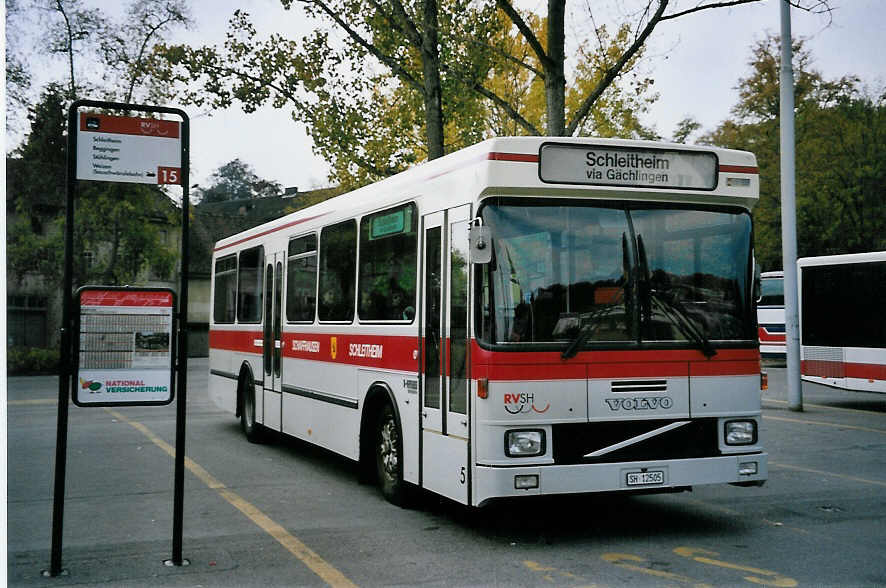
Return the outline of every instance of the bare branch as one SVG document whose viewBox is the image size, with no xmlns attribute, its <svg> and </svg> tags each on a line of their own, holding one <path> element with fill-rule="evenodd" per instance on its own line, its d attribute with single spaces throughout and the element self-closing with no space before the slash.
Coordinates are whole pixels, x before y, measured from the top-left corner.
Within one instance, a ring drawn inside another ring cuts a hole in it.
<svg viewBox="0 0 886 588">
<path fill-rule="evenodd" d="M 540 131 L 515 110 L 509 103 L 490 90 L 486 88 L 479 83 L 474 85 L 473 89 L 507 112 L 510 117 L 521 126 L 533 135 L 538 136 L 543 135 Z"/>
<path fill-rule="evenodd" d="M 543 71 L 526 62 L 526 61 L 492 45 L 485 43 L 474 38 L 464 38 L 463 40 L 476 46 L 484 48 L 489 50 L 497 56 L 529 71 L 540 79 L 545 79 L 545 75 Z"/>
<path fill-rule="evenodd" d="M 689 14 L 705 10 L 730 7 L 734 6 L 755 3 L 763 0 L 730 0 L 701 5 L 665 16 L 660 19 L 662 21 L 675 19 Z M 809 0 L 811 4 L 803 0 L 787 0 L 790 5 L 798 9 L 815 14 L 827 14 L 832 19 L 833 8 L 829 5 L 829 0 Z"/>
<path fill-rule="evenodd" d="M 662 16 L 667 7 L 669 0 L 659 0 L 659 6 L 641 33 L 629 48 L 614 65 L 607 70 L 605 75 L 583 102 L 581 106 L 576 112 L 566 129 L 566 136 L 572 136 L 578 127 L 587 115 L 593 105 L 618 76 L 630 60 L 643 45 L 658 23 L 662 20 Z"/>
<path fill-rule="evenodd" d="M 526 40 L 532 48 L 545 69 L 554 65 L 547 54 L 536 36 L 524 20 L 511 4 L 508 0 L 497 0 L 497 4 L 517 27 Z"/>
<path fill-rule="evenodd" d="M 168 4 L 167 8 L 168 12 L 166 18 L 161 20 L 155 25 L 149 28 L 138 53 L 135 60 L 134 66 L 134 70 L 124 102 L 130 103 L 137 83 L 139 78 L 139 72 L 150 42 L 157 32 L 167 25 L 173 22 L 186 22 L 184 15 L 176 10 L 172 10 L 172 6 Z"/>
<path fill-rule="evenodd" d="M 373 44 L 366 40 L 322 0 L 299 0 L 300 2 L 317 6 L 331 18 L 359 45 L 365 49 L 385 65 L 390 68 L 393 74 L 409 85 L 416 89 L 423 95 L 425 94 L 425 89 L 423 84 L 417 80 L 407 71 L 393 58 L 383 53 Z"/>
</svg>

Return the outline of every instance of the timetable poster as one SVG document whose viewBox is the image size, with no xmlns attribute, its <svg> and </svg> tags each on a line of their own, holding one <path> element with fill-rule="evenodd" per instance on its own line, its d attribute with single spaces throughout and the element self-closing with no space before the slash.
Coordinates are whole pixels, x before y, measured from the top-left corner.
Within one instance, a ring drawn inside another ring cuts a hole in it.
<svg viewBox="0 0 886 588">
<path fill-rule="evenodd" d="M 74 386 L 74 402 L 78 405 L 135 404 L 166 404 L 172 401 L 174 294 L 169 290 L 147 289 L 117 289 L 85 288 L 79 292 L 79 325 L 77 357 L 77 381 Z"/>
</svg>

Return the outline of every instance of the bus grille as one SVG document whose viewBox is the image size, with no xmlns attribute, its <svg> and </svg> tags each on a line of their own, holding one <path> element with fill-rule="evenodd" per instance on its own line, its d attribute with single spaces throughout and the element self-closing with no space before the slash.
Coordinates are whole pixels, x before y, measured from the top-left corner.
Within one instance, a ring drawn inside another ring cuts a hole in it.
<svg viewBox="0 0 886 588">
<path fill-rule="evenodd" d="M 605 422 L 581 424 L 562 424 L 553 426 L 552 437 L 554 460 L 557 465 L 592 463 L 603 463 L 710 457 L 719 456 L 717 429 L 717 419 L 697 419 L 685 425 L 597 457 L 587 458 L 583 456 L 676 422 L 671 420 Z"/>
<path fill-rule="evenodd" d="M 667 380 L 628 380 L 626 381 L 612 381 L 610 389 L 612 393 L 629 392 L 667 392 Z"/>
</svg>

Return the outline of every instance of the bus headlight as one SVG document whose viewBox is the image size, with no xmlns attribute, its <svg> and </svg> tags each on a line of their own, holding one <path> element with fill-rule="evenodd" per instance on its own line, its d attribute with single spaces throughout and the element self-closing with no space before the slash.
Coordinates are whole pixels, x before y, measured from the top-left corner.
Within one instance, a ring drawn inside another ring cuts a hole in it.
<svg viewBox="0 0 886 588">
<path fill-rule="evenodd" d="M 755 421 L 751 420 L 736 420 L 734 421 L 729 421 L 725 423 L 725 443 L 728 445 L 750 445 L 756 443 L 757 439 L 757 426 Z"/>
<path fill-rule="evenodd" d="M 508 457 L 525 457 L 538 456 L 545 453 L 545 432 L 542 430 L 512 430 L 505 433 L 505 452 Z"/>
</svg>

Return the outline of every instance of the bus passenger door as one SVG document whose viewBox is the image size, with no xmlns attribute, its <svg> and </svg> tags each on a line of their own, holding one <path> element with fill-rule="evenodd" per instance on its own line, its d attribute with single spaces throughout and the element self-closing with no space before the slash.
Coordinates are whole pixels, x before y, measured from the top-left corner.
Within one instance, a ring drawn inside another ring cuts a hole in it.
<svg viewBox="0 0 886 588">
<path fill-rule="evenodd" d="M 447 413 L 445 418 L 447 434 L 469 439 L 468 409 L 469 376 L 468 372 L 469 352 L 468 327 L 469 305 L 468 300 L 469 258 L 468 227 L 470 219 L 470 206 L 467 205 L 448 211 L 448 257 L 447 302 L 446 315 L 447 319 L 446 388 Z"/>
<path fill-rule="evenodd" d="M 420 478 L 422 486 L 464 504 L 468 502 L 470 469 L 469 464 L 467 392 L 467 274 L 466 255 L 469 206 L 465 206 L 423 216 L 422 297 L 422 311 L 421 332 L 422 336 L 421 457 Z"/>
<path fill-rule="evenodd" d="M 266 260 L 264 290 L 263 357 L 263 426 L 277 431 L 281 431 L 282 409 L 282 310 L 283 266 L 284 252 L 278 252 L 268 256 Z"/>
</svg>

